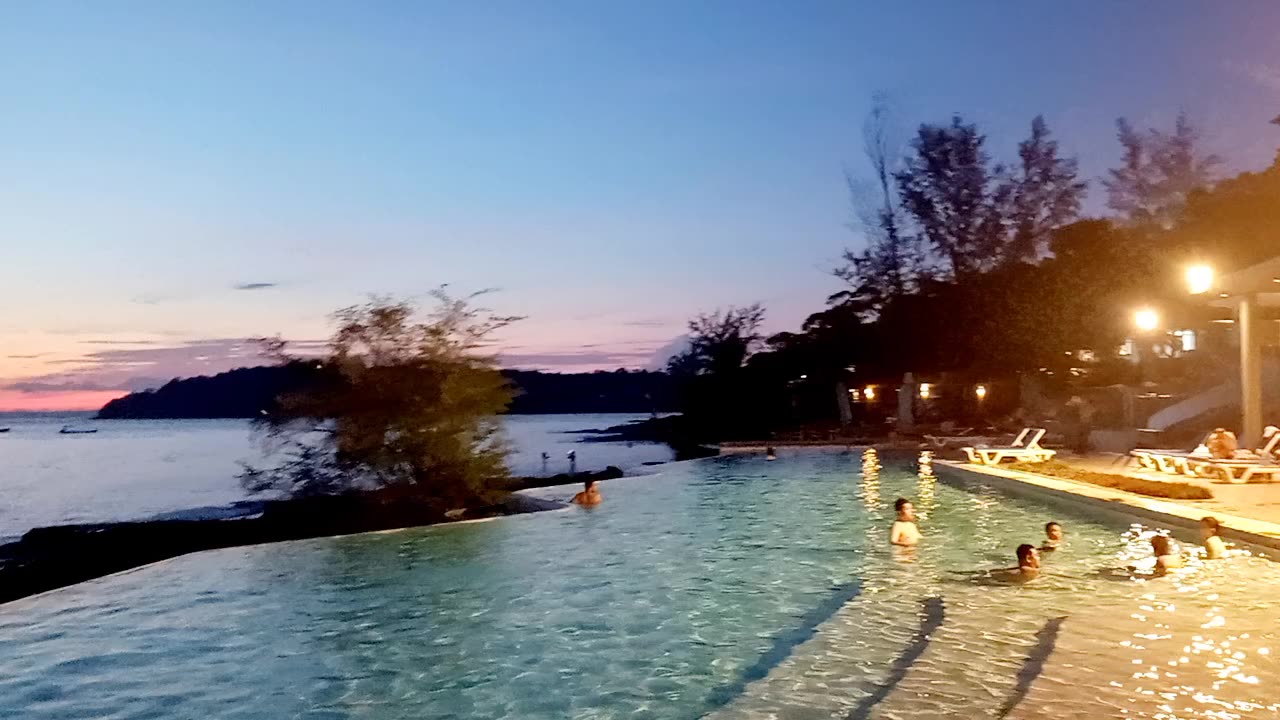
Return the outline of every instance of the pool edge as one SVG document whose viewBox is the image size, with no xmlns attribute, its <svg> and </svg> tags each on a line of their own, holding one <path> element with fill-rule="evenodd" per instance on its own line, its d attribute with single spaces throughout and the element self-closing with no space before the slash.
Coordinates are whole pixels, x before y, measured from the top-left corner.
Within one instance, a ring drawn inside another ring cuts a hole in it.
<svg viewBox="0 0 1280 720">
<path fill-rule="evenodd" d="M 1198 530 L 1200 519 L 1208 515 L 1216 517 L 1222 524 L 1222 533 L 1224 537 L 1266 552 L 1280 551 L 1280 524 L 1272 523 L 1169 500 L 1152 498 L 1084 483 L 999 467 L 979 466 L 959 461 L 935 460 L 933 465 L 952 471 L 976 475 L 1016 492 L 1032 495 L 1048 496 L 1093 509 L 1129 518 L 1160 522 L 1182 530 Z"/>
</svg>

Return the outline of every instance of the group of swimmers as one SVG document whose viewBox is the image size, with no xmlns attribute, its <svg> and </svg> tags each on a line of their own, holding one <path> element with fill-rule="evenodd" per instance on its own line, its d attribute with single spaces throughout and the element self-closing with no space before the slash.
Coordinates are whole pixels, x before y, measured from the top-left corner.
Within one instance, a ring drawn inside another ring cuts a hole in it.
<svg viewBox="0 0 1280 720">
<path fill-rule="evenodd" d="M 1065 544 L 1065 535 L 1062 525 L 1054 520 L 1045 525 L 1046 538 L 1039 547 L 1028 543 L 1021 544 L 1016 549 L 1017 567 L 995 572 L 1023 582 L 1038 577 L 1041 566 L 1041 554 L 1055 551 Z M 894 504 L 896 518 L 890 531 L 890 544 L 902 547 L 914 547 L 921 541 L 922 535 L 916 524 L 916 516 L 913 503 L 908 498 L 898 498 Z M 1151 536 L 1150 541 L 1154 558 L 1154 569 L 1158 574 L 1183 566 L 1183 556 L 1175 540 L 1167 535 L 1158 533 Z M 1227 548 L 1221 536 L 1221 525 L 1215 517 L 1207 516 L 1200 520 L 1200 530 L 1207 559 L 1219 559 L 1226 556 Z"/>
</svg>

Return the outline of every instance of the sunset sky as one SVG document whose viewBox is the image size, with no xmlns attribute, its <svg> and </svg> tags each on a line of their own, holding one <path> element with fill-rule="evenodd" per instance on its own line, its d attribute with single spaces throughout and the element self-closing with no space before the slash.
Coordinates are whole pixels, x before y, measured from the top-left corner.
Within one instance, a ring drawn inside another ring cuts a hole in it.
<svg viewBox="0 0 1280 720">
<path fill-rule="evenodd" d="M 322 339 L 330 311 L 378 292 L 413 298 L 444 282 L 461 291 L 498 287 L 490 306 L 529 318 L 503 336 L 507 365 L 571 371 L 661 364 L 694 312 L 761 300 L 769 310 L 769 330 L 793 329 L 840 286 L 827 274 L 844 246 L 858 246 L 842 172 L 862 172 L 860 127 L 876 90 L 889 93 L 904 129 L 958 112 L 987 130 L 992 154 L 1007 159 L 1038 112 L 1092 181 L 1116 161 L 1115 117 L 1164 126 L 1185 109 L 1232 172 L 1266 166 L 1280 145 L 1280 129 L 1267 123 L 1280 112 L 1280 5 L 1267 2 L 749 2 L 710 2 L 404 2 L 8 3 L 0 16 L 0 409 L 93 407 L 128 390 L 258 362 L 250 337 L 279 334 L 301 342 Z M 1092 182 L 1090 210 L 1102 212 L 1101 192 Z"/>
</svg>

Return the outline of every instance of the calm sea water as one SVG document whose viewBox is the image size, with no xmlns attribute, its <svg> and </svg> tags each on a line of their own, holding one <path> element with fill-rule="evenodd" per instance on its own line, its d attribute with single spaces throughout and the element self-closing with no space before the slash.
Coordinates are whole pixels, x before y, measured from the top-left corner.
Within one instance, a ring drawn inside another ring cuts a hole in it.
<svg viewBox="0 0 1280 720">
<path fill-rule="evenodd" d="M 205 552 L 0 607 L 0 716 L 40 720 L 71 718 L 214 718 L 586 720 L 754 720 L 998 718 L 1276 718 L 1278 704 L 1280 575 L 1269 561 L 1243 556 L 1201 563 L 1161 579 L 1135 579 L 1102 571 L 1147 559 L 1149 547 L 1126 529 L 1065 508 L 1005 496 L 980 483 L 942 482 L 929 470 L 851 453 L 787 453 L 776 463 L 757 457 L 726 457 L 664 466 L 657 475 L 603 482 L 604 505 L 458 525 Z M 1048 518 L 1064 523 L 1068 545 L 1045 558 L 1044 578 L 1022 587 L 987 584 L 975 572 L 1009 565 L 1018 542 L 1038 542 Z M 886 543 L 894 499 L 911 496 L 922 514 L 923 544 L 913 552 L 897 552 Z M 569 488 L 546 488 L 538 493 L 562 498 Z"/>
<path fill-rule="evenodd" d="M 29 528 L 54 524 L 137 519 L 172 511 L 227 504 L 247 499 L 236 478 L 241 462 L 261 461 L 261 450 L 245 420 L 127 420 L 93 421 L 88 414 L 0 414 L 0 426 L 11 430 L 0 434 L 0 539 L 15 537 Z M 569 470 L 568 451 L 576 451 L 578 470 L 596 470 L 612 464 L 634 472 L 646 463 L 670 460 L 672 454 L 667 446 L 647 443 L 583 443 L 579 430 L 602 428 L 646 417 L 642 415 L 546 415 L 507 417 L 506 430 L 516 449 L 509 464 L 517 475 L 552 474 Z M 97 428 L 94 434 L 62 435 L 60 427 Z M 551 455 L 545 469 L 540 457 L 542 451 Z"/>
</svg>

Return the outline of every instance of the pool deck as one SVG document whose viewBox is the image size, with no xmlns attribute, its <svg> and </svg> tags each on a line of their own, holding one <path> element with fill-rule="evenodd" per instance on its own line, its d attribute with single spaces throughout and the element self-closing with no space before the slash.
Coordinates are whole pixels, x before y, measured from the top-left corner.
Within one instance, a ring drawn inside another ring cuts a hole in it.
<svg viewBox="0 0 1280 720">
<path fill-rule="evenodd" d="M 1197 530 L 1201 517 L 1212 515 L 1222 523 L 1222 535 L 1227 539 L 1241 542 L 1272 553 L 1280 550 L 1280 484 L 1249 484 L 1237 485 L 1215 484 L 1200 480 L 1147 473 L 1123 467 L 1114 456 L 1060 457 L 1064 461 L 1085 469 L 1153 480 L 1185 480 L 1210 487 L 1216 496 L 1211 500 L 1177 500 L 1149 497 L 1080 482 L 999 467 L 986 466 L 957 461 L 935 460 L 934 465 L 1000 480 L 1007 489 L 1035 494 L 1047 494 L 1108 513 L 1134 517 L 1189 531 Z"/>
</svg>

